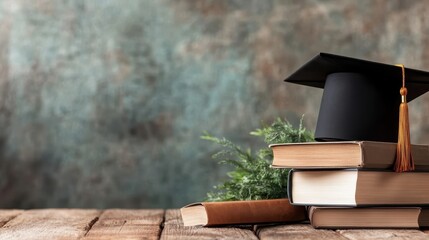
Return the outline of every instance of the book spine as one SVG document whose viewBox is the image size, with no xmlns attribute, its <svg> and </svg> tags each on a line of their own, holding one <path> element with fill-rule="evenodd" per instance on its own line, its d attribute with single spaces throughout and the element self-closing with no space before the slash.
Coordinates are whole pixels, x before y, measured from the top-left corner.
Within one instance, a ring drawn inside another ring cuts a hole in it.
<svg viewBox="0 0 429 240">
<path fill-rule="evenodd" d="M 296 170 L 292 169 L 291 169 L 288 174 L 287 192 L 288 198 L 290 203 L 293 204 L 292 187 L 292 182 L 293 172 Z"/>
</svg>

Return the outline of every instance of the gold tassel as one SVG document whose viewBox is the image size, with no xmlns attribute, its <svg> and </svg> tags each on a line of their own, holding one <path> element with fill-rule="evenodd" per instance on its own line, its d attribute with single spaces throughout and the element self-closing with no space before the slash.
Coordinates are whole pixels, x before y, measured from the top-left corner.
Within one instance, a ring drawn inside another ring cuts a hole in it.
<svg viewBox="0 0 429 240">
<path fill-rule="evenodd" d="M 406 100 L 407 90 L 405 86 L 405 70 L 404 65 L 398 64 L 402 69 L 402 88 L 400 89 L 401 101 L 399 112 L 399 120 L 398 139 L 396 155 L 396 160 L 394 168 L 395 172 L 400 172 L 413 171 L 415 168 L 411 153 L 410 131 L 409 120 L 408 106 Z"/>
</svg>

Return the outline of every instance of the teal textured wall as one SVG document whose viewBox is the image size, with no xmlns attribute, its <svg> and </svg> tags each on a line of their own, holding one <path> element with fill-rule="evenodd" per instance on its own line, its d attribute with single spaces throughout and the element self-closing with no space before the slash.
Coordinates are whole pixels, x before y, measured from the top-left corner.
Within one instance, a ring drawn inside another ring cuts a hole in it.
<svg viewBox="0 0 429 240">
<path fill-rule="evenodd" d="M 262 121 L 269 122 L 279 115 L 296 124 L 303 113 L 308 129 L 314 129 L 322 90 L 285 84 L 282 79 L 317 53 L 323 51 L 392 63 L 403 63 L 410 67 L 429 70 L 429 6 L 423 1 L 343 1 L 171 0 L 96 0 L 92 1 L 76 0 L 36 1 L 2 0 L 0 7 L 0 208 L 83 207 L 179 207 L 187 203 L 203 199 L 207 191 L 224 177 L 225 169 L 209 158 L 216 148 L 198 138 L 204 130 L 219 136 L 225 136 L 244 145 L 263 146 L 247 135 Z M 412 133 L 414 142 L 425 143 L 429 138 L 429 96 L 411 103 Z"/>
</svg>

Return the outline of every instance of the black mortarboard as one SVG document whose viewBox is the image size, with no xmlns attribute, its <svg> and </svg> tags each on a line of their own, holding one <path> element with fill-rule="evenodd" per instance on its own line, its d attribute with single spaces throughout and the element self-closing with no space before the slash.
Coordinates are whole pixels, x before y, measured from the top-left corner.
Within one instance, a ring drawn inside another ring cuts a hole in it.
<svg viewBox="0 0 429 240">
<path fill-rule="evenodd" d="M 357 59 L 325 53 L 320 53 L 288 77 L 285 81 L 302 85 L 324 88 L 315 134 L 316 140 L 321 141 L 344 140 L 356 140 L 397 142 L 398 136 L 398 126 L 399 106 L 401 102 L 399 91 L 402 85 L 402 68 L 397 66 Z M 429 91 L 429 72 L 405 68 L 405 84 L 408 89 L 407 101 L 410 101 Z"/>
</svg>

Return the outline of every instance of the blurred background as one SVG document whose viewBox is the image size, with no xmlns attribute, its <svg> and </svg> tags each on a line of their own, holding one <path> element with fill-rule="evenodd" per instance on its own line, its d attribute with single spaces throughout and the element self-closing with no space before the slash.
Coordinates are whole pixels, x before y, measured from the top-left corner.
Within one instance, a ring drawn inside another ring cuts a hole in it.
<svg viewBox="0 0 429 240">
<path fill-rule="evenodd" d="M 319 52 L 326 52 L 388 63 L 404 63 L 407 67 L 429 70 L 429 5 L 424 1 L 377 0 L 351 1 L 165 0 L 72 0 L 2 0 L 0 4 L 0 208 L 86 207 L 91 208 L 125 207 L 130 208 L 173 208 L 204 199 L 206 192 L 226 177 L 226 170 L 209 157 L 218 149 L 214 145 L 199 138 L 203 131 L 226 137 L 243 146 L 261 147 L 265 144 L 247 134 L 252 130 L 281 116 L 296 125 L 303 114 L 306 128 L 314 131 L 322 90 L 283 83 L 283 79 Z M 425 95 L 411 103 L 412 138 L 415 143 L 429 143 L 429 96 Z"/>
</svg>

